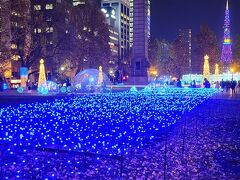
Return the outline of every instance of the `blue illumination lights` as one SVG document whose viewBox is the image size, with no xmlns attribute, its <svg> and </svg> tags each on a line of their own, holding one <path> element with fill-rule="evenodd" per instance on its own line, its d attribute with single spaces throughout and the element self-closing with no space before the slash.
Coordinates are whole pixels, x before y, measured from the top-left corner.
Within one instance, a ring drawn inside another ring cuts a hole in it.
<svg viewBox="0 0 240 180">
<path fill-rule="evenodd" d="M 23 87 L 18 87 L 17 90 L 17 92 L 21 94 L 21 92 L 22 94 L 24 90 Z"/>
<path fill-rule="evenodd" d="M 130 92 L 132 92 L 133 93 L 138 91 L 136 87 L 134 85 L 132 88 L 131 86 Z"/>
<path fill-rule="evenodd" d="M 141 91 L 88 95 L 69 97 L 41 103 L 24 104 L 14 107 L 12 106 L 0 109 L 0 143 L 8 142 L 17 146 L 42 147 L 50 147 L 56 149 L 62 149 L 70 151 L 74 151 L 100 153 L 106 153 L 110 155 L 117 155 L 126 153 L 133 146 L 140 148 L 145 142 L 153 139 L 161 133 L 164 127 L 170 126 L 176 123 L 184 113 L 189 111 L 219 91 L 214 89 L 200 89 L 160 88 L 155 90 L 147 89 Z"/>
<path fill-rule="evenodd" d="M 64 86 L 60 88 L 61 93 L 63 93 L 63 94 L 67 92 L 67 88 Z"/>
</svg>

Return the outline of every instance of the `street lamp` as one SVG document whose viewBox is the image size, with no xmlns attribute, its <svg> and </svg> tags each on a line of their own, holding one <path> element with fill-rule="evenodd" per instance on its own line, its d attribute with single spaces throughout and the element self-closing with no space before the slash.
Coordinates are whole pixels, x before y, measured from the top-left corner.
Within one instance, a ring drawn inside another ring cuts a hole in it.
<svg viewBox="0 0 240 180">
<path fill-rule="evenodd" d="M 65 69 L 65 67 L 63 65 L 61 68 L 61 71 L 64 71 Z"/>
</svg>

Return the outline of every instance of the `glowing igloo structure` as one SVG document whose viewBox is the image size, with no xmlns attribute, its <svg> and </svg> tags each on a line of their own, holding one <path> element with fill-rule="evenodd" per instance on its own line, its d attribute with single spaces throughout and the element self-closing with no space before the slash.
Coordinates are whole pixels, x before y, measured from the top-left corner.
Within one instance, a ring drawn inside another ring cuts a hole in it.
<svg viewBox="0 0 240 180">
<path fill-rule="evenodd" d="M 43 83 L 39 86 L 38 91 L 39 93 L 46 94 L 50 92 L 55 92 L 55 93 L 59 92 L 59 88 L 57 84 L 58 83 L 56 83 L 52 81 L 47 81 Z"/>
<path fill-rule="evenodd" d="M 107 86 L 105 85 L 111 85 L 111 81 L 110 80 L 104 72 L 102 72 L 102 81 L 103 81 L 100 85 L 99 82 L 99 70 L 95 69 L 87 69 L 78 73 L 74 78 L 72 84 L 73 89 L 78 92 L 79 91 L 85 92 L 86 91 L 95 91 L 99 88 L 101 87 L 103 88 Z"/>
</svg>

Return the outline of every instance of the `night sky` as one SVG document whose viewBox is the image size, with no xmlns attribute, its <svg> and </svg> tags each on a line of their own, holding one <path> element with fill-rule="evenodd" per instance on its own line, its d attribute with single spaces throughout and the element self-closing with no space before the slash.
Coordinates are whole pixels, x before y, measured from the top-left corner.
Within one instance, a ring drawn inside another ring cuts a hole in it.
<svg viewBox="0 0 240 180">
<path fill-rule="evenodd" d="M 151 35 L 156 38 L 165 39 L 169 41 L 173 41 L 176 37 L 178 33 L 178 28 L 190 28 L 193 30 L 193 34 L 195 34 L 200 30 L 200 25 L 205 24 L 209 26 L 216 33 L 219 43 L 222 43 L 223 33 L 224 15 L 226 3 L 226 0 L 151 0 Z M 233 37 L 233 41 L 237 34 L 240 34 L 240 0 L 229 0 L 231 24 L 231 33 Z"/>
<path fill-rule="evenodd" d="M 194 34 L 199 31 L 200 24 L 205 24 L 209 26 L 216 34 L 219 42 L 221 43 L 223 35 L 224 12 L 225 10 L 226 0 L 152 0 L 151 3 L 151 26 L 152 36 L 155 37 L 168 40 L 175 40 L 179 28 L 191 28 Z M 240 34 L 240 0 L 229 0 L 230 15 L 232 31 L 232 36 L 236 37 L 236 34 Z"/>
</svg>

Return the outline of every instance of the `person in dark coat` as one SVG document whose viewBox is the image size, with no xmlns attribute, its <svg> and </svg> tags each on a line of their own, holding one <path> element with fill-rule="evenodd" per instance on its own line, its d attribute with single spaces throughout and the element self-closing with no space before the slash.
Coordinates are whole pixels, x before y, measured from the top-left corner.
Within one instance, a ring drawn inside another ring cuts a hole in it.
<svg viewBox="0 0 240 180">
<path fill-rule="evenodd" d="M 194 79 L 191 84 L 191 88 L 196 88 L 196 81 Z"/>
<path fill-rule="evenodd" d="M 182 84 L 180 79 L 177 79 L 176 86 L 177 87 L 182 88 Z"/>
<path fill-rule="evenodd" d="M 232 91 L 232 94 L 236 94 L 235 93 L 236 83 L 237 85 L 236 81 L 233 81 L 232 79 L 230 86 Z"/>
<path fill-rule="evenodd" d="M 204 88 L 210 88 L 211 84 L 210 83 L 207 79 L 208 78 L 204 78 L 204 84 L 203 82 Z"/>
</svg>

